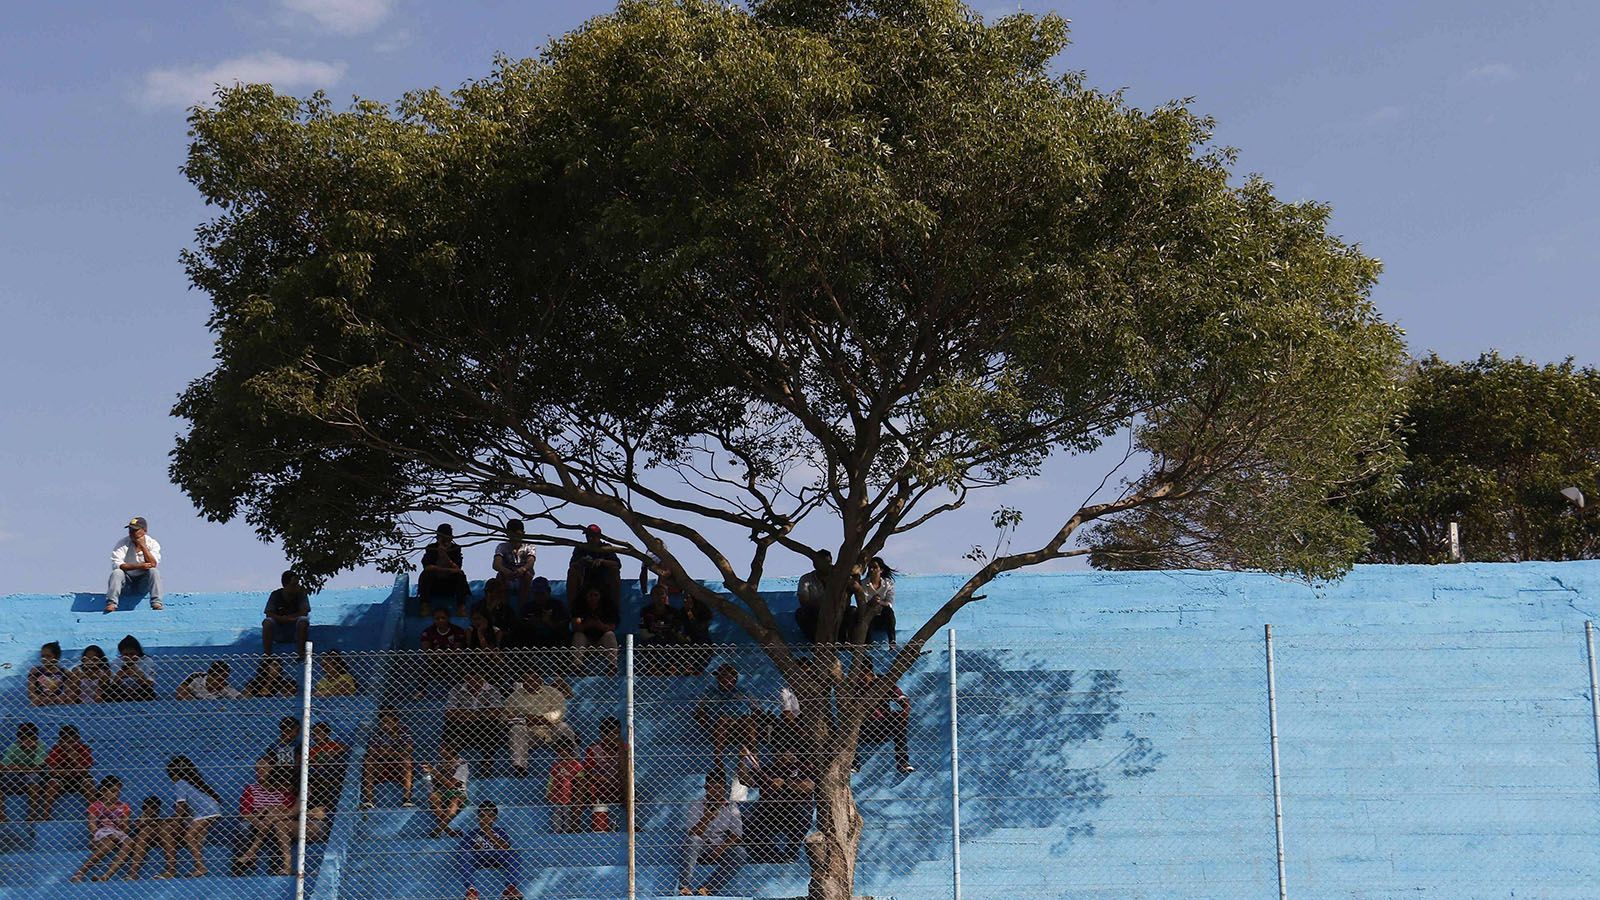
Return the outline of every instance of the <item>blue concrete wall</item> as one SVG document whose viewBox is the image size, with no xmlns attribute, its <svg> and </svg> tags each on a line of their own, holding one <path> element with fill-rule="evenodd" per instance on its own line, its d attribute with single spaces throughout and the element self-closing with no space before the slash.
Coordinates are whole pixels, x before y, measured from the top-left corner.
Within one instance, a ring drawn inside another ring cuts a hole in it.
<svg viewBox="0 0 1600 900">
<path fill-rule="evenodd" d="M 1271 897 L 1277 891 L 1261 624 L 1271 622 L 1276 633 L 1287 872 L 1292 897 L 1592 897 L 1600 894 L 1600 812 L 1583 622 L 1600 610 L 1600 563 L 1357 568 L 1347 579 L 1317 587 L 1257 574 L 1165 572 L 1023 574 L 1002 578 L 959 616 L 964 864 L 967 897 Z M 942 639 L 903 684 L 915 702 L 913 759 L 920 771 L 905 779 L 894 773 L 886 751 L 869 760 L 857 785 L 869 832 L 862 848 L 861 893 L 899 898 L 947 896 L 950 869 L 947 662 Z M 261 594 L 174 597 L 163 614 L 140 609 L 105 617 L 81 597 L 0 597 L 0 664 L 27 663 L 40 641 L 54 636 L 70 647 L 161 634 L 185 648 L 253 646 Z M 344 896 L 432 896 L 442 892 L 410 811 L 385 810 L 342 816 L 322 874 L 337 874 Z M 616 896 L 625 874 L 621 840 L 612 834 L 530 838 L 543 847 L 529 885 L 544 896 Z M 671 812 L 692 795 L 698 772 L 668 762 L 641 765 L 641 888 L 670 892 Z M 381 592 L 351 593 L 348 609 L 320 597 L 317 641 L 350 647 L 383 645 L 398 607 Z M 693 681 L 655 679 L 638 730 L 640 751 L 684 746 Z M 961 582 L 957 577 L 902 578 L 897 603 L 903 638 Z M 798 896 L 804 892 L 800 865 L 750 867 L 734 887 L 750 896 Z M 572 713 L 583 729 L 621 705 L 616 683 L 594 676 L 580 684 Z M 0 884 L 54 862 L 0 849 Z M 360 734 L 371 704 L 326 712 Z M 507 796 L 523 789 L 505 779 L 484 779 L 478 796 Z M 792 580 L 768 583 L 773 605 L 792 610 Z M 421 622 L 410 618 L 396 631 L 411 643 Z M 20 679 L 5 680 L 13 716 Z M 332 897 L 333 878 L 320 878 L 318 896 Z M 543 832 L 533 810 L 518 827 Z M 776 686 L 759 671 L 754 686 L 765 693 Z"/>
</svg>

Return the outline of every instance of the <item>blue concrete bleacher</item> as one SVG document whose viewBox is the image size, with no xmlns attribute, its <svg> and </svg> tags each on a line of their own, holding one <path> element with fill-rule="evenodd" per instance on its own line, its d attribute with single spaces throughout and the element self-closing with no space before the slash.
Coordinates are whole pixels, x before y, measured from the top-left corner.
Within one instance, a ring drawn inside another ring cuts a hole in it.
<svg viewBox="0 0 1600 900">
<path fill-rule="evenodd" d="M 1360 567 L 1339 583 L 1312 586 L 1259 574 L 1193 572 L 1017 574 L 1000 579 L 957 618 L 962 770 L 962 864 L 966 897 L 1232 897 L 1273 895 L 1277 889 L 1261 624 L 1275 624 L 1287 881 L 1294 897 L 1500 896 L 1593 897 L 1600 882 L 1600 805 L 1583 623 L 1600 611 L 1600 562 L 1432 567 Z M 154 773 L 173 747 L 128 738 L 133 704 L 86 720 L 90 707 L 27 708 L 21 680 L 40 642 L 61 639 L 71 661 L 91 641 L 111 650 L 125 632 L 141 637 L 155 658 L 181 653 L 256 652 L 261 594 L 171 596 L 163 613 L 140 606 L 106 617 L 90 595 L 0 598 L 5 732 L 20 718 L 80 723 L 104 770 L 125 774 L 125 799 L 169 792 Z M 901 685 L 914 700 L 913 775 L 899 776 L 885 747 L 867 759 L 856 785 L 867 827 L 858 868 L 858 893 L 879 898 L 948 897 L 951 865 L 948 673 L 942 635 Z M 394 788 L 380 790 L 378 810 L 356 811 L 355 778 L 348 778 L 331 838 L 313 847 L 311 896 L 323 898 L 459 896 L 459 885 L 424 810 L 400 810 Z M 639 884 L 642 897 L 673 893 L 679 811 L 704 773 L 688 717 L 699 679 L 639 679 Z M 476 777 L 472 800 L 495 799 L 507 808 L 501 824 L 539 850 L 525 861 L 528 897 L 618 897 L 626 890 L 625 840 L 620 833 L 553 835 L 539 801 L 548 754 L 535 756 L 531 778 Z M 59 822 L 0 828 L 0 896 L 290 896 L 288 879 L 228 879 L 220 846 L 205 882 L 91 886 L 62 884 L 83 853 L 44 849 L 69 845 L 82 826 L 58 812 Z M 291 700 L 181 712 L 185 748 L 230 800 Z M 352 651 L 416 645 L 415 599 L 381 589 L 320 594 L 315 601 L 313 642 Z M 568 717 L 585 736 L 622 708 L 621 681 L 596 674 L 577 679 Z M 903 577 L 896 589 L 902 640 L 961 583 L 958 576 Z M 728 891 L 739 896 L 804 896 L 803 864 L 748 866 Z M 355 767 L 378 696 L 317 701 L 316 714 L 354 744 Z M 424 757 L 436 750 L 438 685 L 405 711 Z M 770 697 L 777 684 L 738 653 L 752 691 Z M 769 598 L 781 615 L 792 609 L 792 580 L 769 581 Z M 161 668 L 165 696 L 186 673 Z M 624 631 L 636 622 L 637 594 L 630 590 Z M 718 639 L 749 645 L 719 622 Z"/>
</svg>

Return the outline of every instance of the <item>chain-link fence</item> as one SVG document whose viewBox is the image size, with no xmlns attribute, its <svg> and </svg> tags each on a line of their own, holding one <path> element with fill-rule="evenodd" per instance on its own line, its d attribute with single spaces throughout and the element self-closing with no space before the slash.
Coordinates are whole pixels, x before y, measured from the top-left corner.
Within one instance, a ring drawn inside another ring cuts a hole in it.
<svg viewBox="0 0 1600 900">
<path fill-rule="evenodd" d="M 930 646 L 891 681 L 891 648 L 797 648 L 795 656 L 754 647 L 596 640 L 579 647 L 308 655 L 88 659 L 28 674 L 28 704 L 12 703 L 0 773 L 6 801 L 0 829 L 0 895 L 13 896 L 412 898 L 504 897 L 807 896 L 814 880 L 851 866 L 858 897 L 1255 897 L 1432 893 L 1439 896 L 1582 895 L 1599 880 L 1595 705 L 1582 633 L 1369 631 L 1267 636 L 1252 629 L 1211 636 L 1172 630 L 1129 631 L 1084 641 Z M 1282 776 L 1274 778 L 1274 715 Z"/>
</svg>

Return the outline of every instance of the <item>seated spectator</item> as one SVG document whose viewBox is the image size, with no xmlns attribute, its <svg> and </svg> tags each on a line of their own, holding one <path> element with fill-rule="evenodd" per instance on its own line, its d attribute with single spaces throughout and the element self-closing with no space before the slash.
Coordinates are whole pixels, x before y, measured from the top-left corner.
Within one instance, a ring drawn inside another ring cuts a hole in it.
<svg viewBox="0 0 1600 900">
<path fill-rule="evenodd" d="M 281 662 L 277 659 L 270 656 L 259 661 L 257 673 L 246 683 L 242 695 L 247 698 L 292 697 L 300 694 L 300 686 L 285 674 Z"/>
<path fill-rule="evenodd" d="M 507 882 L 501 895 L 504 900 L 520 900 L 523 896 L 520 890 L 522 875 L 519 859 L 505 831 L 497 826 L 498 808 L 494 803 L 485 800 L 477 809 L 477 827 L 462 837 L 455 854 L 457 865 L 465 884 L 467 900 L 477 900 L 479 895 L 472 880 L 479 870 L 490 869 L 500 871 Z"/>
<path fill-rule="evenodd" d="M 583 826 L 584 797 L 583 786 L 584 770 L 582 761 L 579 757 L 576 735 L 564 737 L 557 742 L 555 755 L 549 770 L 546 786 L 546 802 L 549 806 L 552 831 L 559 833 L 573 833 L 586 830 Z"/>
<path fill-rule="evenodd" d="M 796 858 L 804 836 L 811 829 L 814 812 L 814 781 L 808 767 L 801 764 L 795 753 L 783 750 L 759 780 L 759 799 L 748 809 L 745 843 L 752 861 L 762 863 L 793 862 Z"/>
<path fill-rule="evenodd" d="M 467 601 L 470 596 L 470 587 L 462 565 L 462 548 L 453 541 L 453 527 L 446 522 L 436 528 L 436 541 L 425 548 L 417 581 L 420 616 L 431 617 L 433 600 L 437 597 L 450 598 L 457 615 L 465 615 Z"/>
<path fill-rule="evenodd" d="M 780 689 L 778 699 L 778 717 L 773 729 L 774 742 L 778 749 L 794 751 L 798 756 L 809 742 L 804 733 L 801 715 L 801 706 L 798 695 L 786 682 Z M 803 656 L 794 656 L 794 662 L 799 671 L 800 677 L 807 677 L 810 670 L 810 659 Z"/>
<path fill-rule="evenodd" d="M 132 815 L 130 806 L 120 798 L 121 782 L 116 776 L 107 776 L 99 785 L 94 802 L 89 804 L 86 813 L 87 825 L 91 853 L 69 880 L 74 883 L 81 882 L 92 868 L 103 859 L 119 852 L 128 843 Z"/>
<path fill-rule="evenodd" d="M 549 746 L 574 735 L 571 728 L 564 720 L 567 697 L 557 688 L 545 682 L 530 665 L 526 674 L 517 680 L 503 702 L 502 711 L 506 725 L 510 759 L 514 777 L 522 778 L 527 776 L 530 745 Z"/>
<path fill-rule="evenodd" d="M 608 660 L 610 674 L 615 675 L 618 669 L 618 641 L 615 633 L 620 617 L 616 603 L 608 599 L 600 587 L 591 585 L 585 588 L 579 600 L 573 603 L 571 624 L 573 653 L 571 669 L 574 674 L 581 673 L 584 659 L 590 648 L 603 648 Z"/>
<path fill-rule="evenodd" d="M 48 753 L 41 740 L 38 726 L 31 722 L 23 722 L 16 727 L 16 741 L 7 748 L 0 760 L 0 822 L 8 821 L 5 801 L 12 796 L 26 796 L 29 820 L 37 820 L 39 803 L 44 783 L 45 765 Z"/>
<path fill-rule="evenodd" d="M 310 765 L 307 780 L 307 837 L 309 841 L 321 841 L 327 838 L 330 827 L 330 812 L 336 808 L 343 783 L 349 747 L 334 738 L 330 726 L 324 722 L 317 722 L 312 728 L 308 757 Z"/>
<path fill-rule="evenodd" d="M 493 769 L 493 758 L 503 738 L 503 695 L 476 670 L 469 670 L 448 694 L 444 706 L 443 731 L 454 748 L 471 751 L 470 756 L 477 765 L 480 776 L 489 777 Z"/>
<path fill-rule="evenodd" d="M 510 592 L 515 589 L 522 603 L 526 604 L 531 590 L 536 559 L 536 549 L 525 541 L 525 526 L 521 520 L 510 520 L 505 525 L 506 540 L 496 545 L 493 557 L 493 570 Z"/>
<path fill-rule="evenodd" d="M 102 648 L 97 645 L 87 645 L 82 652 L 78 665 L 73 668 L 70 678 L 72 691 L 76 697 L 78 703 L 97 703 L 104 699 L 112 679 L 112 671 L 108 660 Z"/>
<path fill-rule="evenodd" d="M 60 662 L 62 651 L 59 643 L 52 641 L 42 645 L 39 652 L 39 663 L 29 670 L 26 683 L 30 705 L 38 706 L 58 705 L 75 703 L 76 699 L 69 685 L 69 672 L 61 667 Z"/>
<path fill-rule="evenodd" d="M 163 816 L 160 798 L 156 796 L 148 796 L 142 803 L 138 818 L 132 823 L 129 840 L 122 843 L 121 848 L 105 872 L 92 879 L 97 882 L 107 882 L 131 859 L 132 865 L 124 879 L 132 881 L 137 881 L 145 859 L 154 846 L 167 846 L 171 823 Z"/>
<path fill-rule="evenodd" d="M 117 612 L 121 595 L 128 585 L 148 581 L 150 608 L 158 611 L 164 609 L 161 576 L 158 566 L 161 559 L 161 547 L 148 533 L 148 524 L 144 517 L 135 517 L 127 524 L 127 535 L 115 544 L 111 556 L 113 567 L 108 583 L 106 613 Z"/>
<path fill-rule="evenodd" d="M 145 654 L 139 641 L 129 634 L 118 642 L 119 658 L 117 668 L 104 692 L 104 699 L 111 702 L 137 702 L 155 700 L 157 696 L 154 681 L 154 666 Z"/>
<path fill-rule="evenodd" d="M 798 581 L 796 593 L 797 603 L 795 618 L 802 634 L 807 641 L 816 642 L 817 630 L 822 604 L 826 595 L 826 579 L 833 565 L 831 551 L 819 550 L 813 556 L 813 570 L 802 575 Z"/>
<path fill-rule="evenodd" d="M 291 849 L 298 835 L 298 820 L 296 798 L 285 767 L 275 765 L 271 757 L 263 757 L 255 763 L 256 781 L 243 788 L 238 807 L 239 816 L 248 828 L 248 838 L 244 847 L 231 863 L 230 871 L 236 878 L 253 872 L 258 852 L 268 840 L 274 840 L 280 855 L 280 865 L 272 874 L 287 875 L 293 872 Z"/>
<path fill-rule="evenodd" d="M 693 711 L 693 718 L 712 740 L 716 759 L 723 759 L 728 741 L 743 733 L 745 719 L 758 711 L 756 701 L 738 688 L 739 673 L 734 666 L 725 663 L 717 669 L 714 682 L 702 695 Z"/>
<path fill-rule="evenodd" d="M 686 674 L 689 664 L 682 648 L 691 642 L 687 634 L 682 611 L 670 603 L 667 583 L 663 580 L 657 582 L 650 592 L 650 602 L 641 610 L 639 635 L 641 675 L 673 675 Z"/>
<path fill-rule="evenodd" d="M 473 606 L 473 615 L 482 612 L 490 625 L 497 630 L 505 637 L 511 636 L 515 630 L 518 617 L 515 610 L 509 602 L 507 582 L 498 575 L 485 582 L 483 601 Z"/>
<path fill-rule="evenodd" d="M 441 741 L 440 762 L 423 767 L 433 787 L 427 800 L 436 825 L 427 837 L 437 837 L 445 835 L 460 837 L 461 833 L 450 825 L 466 804 L 468 795 L 469 766 L 449 741 Z"/>
<path fill-rule="evenodd" d="M 470 627 L 468 631 L 467 648 L 485 653 L 497 651 L 503 646 L 504 633 L 492 624 L 482 607 L 474 610 L 470 618 Z"/>
<path fill-rule="evenodd" d="M 313 695 L 321 697 L 352 696 L 359 693 L 360 687 L 356 679 L 349 671 L 342 657 L 337 650 L 331 650 L 320 655 L 319 660 L 322 667 L 322 677 L 314 684 Z"/>
<path fill-rule="evenodd" d="M 686 819 L 686 841 L 678 874 L 679 894 L 688 896 L 697 892 L 694 885 L 697 866 L 715 865 L 711 876 L 702 883 L 698 890 L 699 895 L 719 895 L 745 862 L 746 854 L 742 845 L 743 827 L 738 805 L 728 800 L 728 783 L 718 770 L 706 775 L 704 795 L 691 802 Z"/>
<path fill-rule="evenodd" d="M 691 592 L 686 592 L 681 595 L 681 607 L 685 632 L 689 639 L 690 647 L 683 655 L 687 665 L 682 672 L 686 675 L 702 675 L 712 656 L 710 629 L 715 614 L 712 609 Z"/>
<path fill-rule="evenodd" d="M 176 875 L 177 852 L 180 847 L 188 851 L 194 864 L 188 877 L 202 877 L 208 873 L 204 855 L 204 849 L 210 828 L 221 816 L 221 797 L 205 780 L 195 765 L 187 756 L 172 757 L 166 768 L 166 774 L 174 786 L 174 800 L 173 817 L 165 834 L 164 847 L 167 865 L 160 878 L 170 878 Z"/>
<path fill-rule="evenodd" d="M 896 625 L 893 605 L 895 595 L 894 584 L 895 570 L 883 561 L 882 557 L 874 557 L 869 561 L 865 577 L 851 580 L 850 588 L 857 600 L 857 615 L 868 620 L 867 640 L 874 632 L 886 633 L 891 650 L 897 647 Z"/>
<path fill-rule="evenodd" d="M 738 734 L 738 749 L 734 765 L 734 774 L 730 788 L 729 799 L 738 804 L 745 804 L 751 801 L 753 792 L 758 792 L 763 775 L 758 742 L 758 719 L 752 716 L 743 720 L 742 727 Z"/>
<path fill-rule="evenodd" d="M 230 685 L 231 666 L 223 660 L 212 661 L 205 672 L 191 674 L 180 684 L 176 692 L 176 700 L 240 699 L 241 693 Z"/>
<path fill-rule="evenodd" d="M 262 628 L 263 654 L 271 655 L 275 644 L 294 642 L 299 657 L 303 658 L 308 637 L 310 607 L 309 596 L 297 574 L 291 571 L 284 571 L 281 576 L 281 587 L 270 594 L 265 606 Z"/>
<path fill-rule="evenodd" d="M 368 746 L 362 764 L 362 809 L 373 809 L 374 786 L 381 783 L 400 783 L 403 792 L 402 807 L 413 808 L 413 761 L 414 745 L 410 732 L 399 720 L 396 710 L 391 705 L 379 708 L 377 725 L 368 740 Z"/>
<path fill-rule="evenodd" d="M 92 775 L 94 760 L 92 751 L 81 739 L 77 728 L 71 724 L 59 727 L 57 741 L 46 756 L 43 775 L 43 783 L 37 812 L 40 820 L 52 819 L 56 798 L 66 794 L 76 794 L 84 798 L 86 802 L 92 802 L 97 790 Z"/>
<path fill-rule="evenodd" d="M 552 595 L 548 580 L 542 577 L 533 579 L 529 598 L 524 604 L 516 629 L 517 646 L 533 648 L 550 648 L 565 647 L 570 644 L 569 613 L 565 605 Z"/>
<path fill-rule="evenodd" d="M 860 770 L 860 746 L 873 746 L 893 741 L 898 772 L 908 775 L 916 770 L 909 760 L 907 734 L 910 710 L 909 700 L 897 684 L 891 684 L 886 696 L 874 703 L 862 726 L 858 742 L 858 748 L 852 771 Z M 878 676 L 874 673 L 870 663 L 865 663 L 860 671 L 856 691 L 858 697 L 877 691 Z"/>
<path fill-rule="evenodd" d="M 263 753 L 264 757 L 272 760 L 275 765 L 293 767 L 298 771 L 301 747 L 301 735 L 300 718 L 293 716 L 285 716 L 280 719 L 278 737 Z"/>
<path fill-rule="evenodd" d="M 433 624 L 422 632 L 420 639 L 420 647 L 424 654 L 426 662 L 425 680 L 434 682 L 443 681 L 452 681 L 460 674 L 461 662 L 457 652 L 466 649 L 469 636 L 467 630 L 451 622 L 448 612 L 442 609 L 434 609 L 433 614 Z"/>
<path fill-rule="evenodd" d="M 614 717 L 608 717 L 601 722 L 599 739 L 586 750 L 584 759 L 585 785 L 588 802 L 595 806 L 616 807 L 626 812 L 628 768 L 628 745 L 623 739 L 620 721 Z M 612 817 L 613 828 L 619 817 Z"/>
<path fill-rule="evenodd" d="M 614 550 L 604 544 L 601 528 L 595 523 L 585 527 L 585 543 L 573 549 L 567 572 L 567 595 L 570 600 L 583 597 L 591 587 L 599 589 L 606 602 L 614 608 L 620 605 L 620 561 Z M 572 615 L 578 616 L 575 608 Z"/>
</svg>

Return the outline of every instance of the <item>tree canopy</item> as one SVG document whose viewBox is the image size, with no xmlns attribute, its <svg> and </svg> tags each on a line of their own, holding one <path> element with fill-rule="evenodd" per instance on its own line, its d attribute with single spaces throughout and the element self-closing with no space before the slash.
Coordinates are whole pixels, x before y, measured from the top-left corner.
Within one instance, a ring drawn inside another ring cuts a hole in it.
<svg viewBox="0 0 1600 900">
<path fill-rule="evenodd" d="M 1448 523 L 1458 521 L 1463 559 L 1475 561 L 1563 560 L 1600 556 L 1600 516 L 1576 510 L 1560 492 L 1578 486 L 1593 505 L 1600 468 L 1600 371 L 1566 362 L 1544 365 L 1491 353 L 1459 365 L 1431 356 L 1417 364 L 1407 377 L 1408 399 L 1403 431 L 1408 456 L 1394 490 L 1364 493 L 1354 507 L 1376 536 L 1364 559 L 1392 563 L 1436 563 L 1448 560 Z"/>
<path fill-rule="evenodd" d="M 313 577 L 374 560 L 401 567 L 425 516 L 450 516 L 483 535 L 514 514 L 545 544 L 572 544 L 584 514 L 610 514 L 625 527 L 612 541 L 687 582 L 690 566 L 714 569 L 721 591 L 691 586 L 757 640 L 791 679 L 787 641 L 759 589 L 771 550 L 812 555 L 796 525 L 821 519 L 834 559 L 820 626 L 828 634 L 844 614 L 849 568 L 984 489 L 1035 475 L 1045 458 L 1127 439 L 1128 461 L 1088 506 L 1041 500 L 1047 540 L 986 559 L 899 653 L 891 677 L 992 578 L 1013 569 L 1088 552 L 1078 532 L 1097 522 L 1101 558 L 1138 553 L 1312 575 L 1334 575 L 1355 560 L 1368 535 L 1358 517 L 1332 500 L 1392 469 L 1402 341 L 1368 301 L 1379 264 L 1329 232 L 1327 206 L 1279 201 L 1263 179 L 1236 176 L 1207 119 L 1179 102 L 1144 111 L 1050 66 L 1068 44 L 1065 20 L 1017 14 L 989 24 L 956 0 L 627 0 L 529 59 L 500 59 L 490 73 L 453 91 L 418 90 L 393 105 L 283 96 L 262 85 L 228 89 L 194 114 L 186 174 L 216 212 L 185 257 L 192 283 L 212 297 L 217 364 L 181 396 L 174 412 L 190 425 L 173 452 L 172 477 L 211 519 L 247 519 Z M 835 750 L 852 744 L 859 715 L 814 728 Z M 736 547 L 706 537 L 708 522 L 749 536 Z"/>
</svg>

